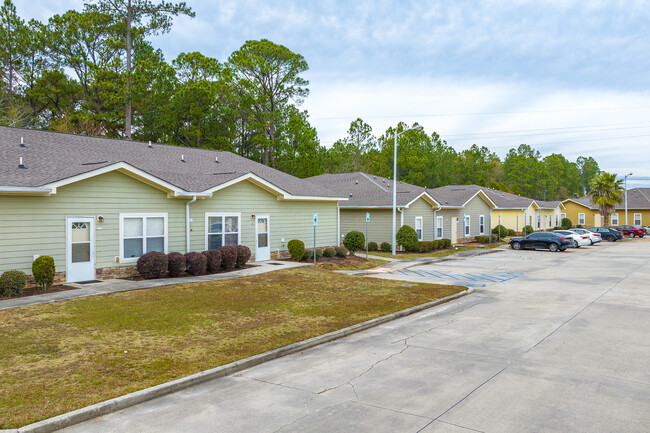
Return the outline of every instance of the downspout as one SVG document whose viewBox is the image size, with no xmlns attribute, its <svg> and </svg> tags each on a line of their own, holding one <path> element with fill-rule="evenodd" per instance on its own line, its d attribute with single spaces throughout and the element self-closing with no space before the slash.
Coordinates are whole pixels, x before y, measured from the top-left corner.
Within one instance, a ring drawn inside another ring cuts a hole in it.
<svg viewBox="0 0 650 433">
<path fill-rule="evenodd" d="M 340 246 L 341 240 L 340 221 L 340 206 L 338 201 L 337 204 L 337 239 L 334 245 L 339 246 Z"/>
<path fill-rule="evenodd" d="M 400 213 L 400 228 L 404 226 L 404 208 L 400 209 L 399 208 L 397 209 Z M 400 251 L 403 251 L 403 249 L 404 248 L 400 247 Z"/>
<path fill-rule="evenodd" d="M 197 199 L 197 197 L 193 196 L 192 200 L 186 202 L 186 249 L 188 254 L 191 250 L 190 231 L 190 209 L 189 211 L 190 204 L 194 203 Z"/>
<path fill-rule="evenodd" d="M 434 217 L 434 225 L 433 223 L 434 229 L 434 234 L 433 239 L 435 240 L 439 239 L 437 237 L 437 212 L 441 209 L 434 209 L 433 215 Z"/>
</svg>

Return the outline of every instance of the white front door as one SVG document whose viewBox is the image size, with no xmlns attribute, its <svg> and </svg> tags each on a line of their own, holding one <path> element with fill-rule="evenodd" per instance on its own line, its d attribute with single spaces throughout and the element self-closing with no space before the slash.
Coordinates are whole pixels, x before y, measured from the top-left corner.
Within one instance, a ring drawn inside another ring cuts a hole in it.
<svg viewBox="0 0 650 433">
<path fill-rule="evenodd" d="M 89 281 L 95 279 L 95 271 L 94 218 L 90 217 L 67 217 L 67 256 L 66 279 L 68 282 Z"/>
<path fill-rule="evenodd" d="M 457 235 L 457 231 L 458 227 L 459 219 L 458 217 L 452 217 L 451 220 L 451 237 L 450 237 L 452 244 L 456 244 L 458 236 Z"/>
<path fill-rule="evenodd" d="M 256 215 L 256 244 L 255 261 L 264 261 L 270 259 L 270 232 L 269 215 Z"/>
</svg>

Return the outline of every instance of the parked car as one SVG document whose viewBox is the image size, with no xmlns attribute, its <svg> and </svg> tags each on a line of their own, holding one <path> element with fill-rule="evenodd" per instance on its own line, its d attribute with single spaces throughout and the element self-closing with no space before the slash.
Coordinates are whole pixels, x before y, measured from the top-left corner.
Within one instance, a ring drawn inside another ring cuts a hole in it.
<svg viewBox="0 0 650 433">
<path fill-rule="evenodd" d="M 645 231 L 633 225 L 622 225 L 624 226 L 620 226 L 616 227 L 616 230 L 620 231 L 623 235 L 624 236 L 636 237 L 637 236 L 642 238 L 646 233 L 643 232 Z"/>
<path fill-rule="evenodd" d="M 509 243 L 512 249 L 516 250 L 525 249 L 548 249 L 553 252 L 563 251 L 573 244 L 573 239 L 567 236 L 566 236 L 551 232 L 536 232 L 524 237 L 515 237 L 511 239 Z"/>
<path fill-rule="evenodd" d="M 572 229 L 569 231 L 582 235 L 586 235 L 588 236 L 591 243 L 591 245 L 602 241 L 602 237 L 600 233 L 595 233 L 590 231 L 586 229 L 582 229 L 576 228 L 578 229 Z"/>
<path fill-rule="evenodd" d="M 623 239 L 623 236 L 620 231 L 613 229 L 609 227 L 596 227 L 589 229 L 589 230 L 595 233 L 599 233 L 603 239 L 608 241 L 613 242 L 620 239 Z"/>
<path fill-rule="evenodd" d="M 644 235 L 647 235 L 647 230 L 649 230 L 645 227 L 639 225 L 635 225 L 633 226 L 641 230 L 642 232 L 643 230 Z"/>
<path fill-rule="evenodd" d="M 589 236 L 581 234 L 575 233 L 569 230 L 554 230 L 553 232 L 572 239 L 573 243 L 572 247 L 577 248 L 587 245 L 591 245 L 589 238 Z"/>
</svg>

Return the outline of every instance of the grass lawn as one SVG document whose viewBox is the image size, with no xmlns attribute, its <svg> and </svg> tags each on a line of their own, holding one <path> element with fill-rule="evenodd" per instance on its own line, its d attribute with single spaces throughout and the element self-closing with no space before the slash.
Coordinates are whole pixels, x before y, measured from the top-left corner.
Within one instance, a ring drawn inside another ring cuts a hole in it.
<svg viewBox="0 0 650 433">
<path fill-rule="evenodd" d="M 375 259 L 371 259 L 367 260 L 364 258 L 356 262 L 348 260 L 344 263 L 331 262 L 319 263 L 316 265 L 320 268 L 334 270 L 359 270 L 370 269 L 390 262 L 387 260 Z"/>
<path fill-rule="evenodd" d="M 306 267 L 232 280 L 177 285 L 18 308 L 0 312 L 0 428 L 15 428 L 69 411 L 247 357 L 462 291 L 462 287 L 414 283 L 413 287 L 403 287 L 400 281 L 348 276 L 317 267 Z"/>
<path fill-rule="evenodd" d="M 390 258 L 394 258 L 399 260 L 405 260 L 429 257 L 436 258 L 448 256 L 459 252 L 464 251 L 479 249 L 477 246 L 469 246 L 465 247 L 461 247 L 445 249 L 426 253 L 397 252 L 395 257 L 389 252 L 385 252 L 377 251 L 369 253 L 374 256 L 378 256 Z M 489 245 L 485 245 L 484 249 L 488 249 L 495 248 L 502 245 L 506 245 L 505 241 L 500 243 L 493 243 Z"/>
</svg>

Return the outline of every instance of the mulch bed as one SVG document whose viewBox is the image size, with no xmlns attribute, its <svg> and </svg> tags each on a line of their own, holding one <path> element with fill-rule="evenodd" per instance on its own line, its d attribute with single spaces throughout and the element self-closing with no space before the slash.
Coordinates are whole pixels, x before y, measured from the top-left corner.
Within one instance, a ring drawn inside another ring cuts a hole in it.
<svg viewBox="0 0 650 433">
<path fill-rule="evenodd" d="M 44 289 L 41 287 L 27 287 L 23 289 L 21 294 L 9 297 L 4 296 L 0 296 L 0 300 L 5 300 L 15 298 L 19 298 L 36 295 L 58 292 L 70 290 L 75 290 L 76 288 L 71 287 L 63 285 L 54 285 L 48 289 Z"/>
</svg>

